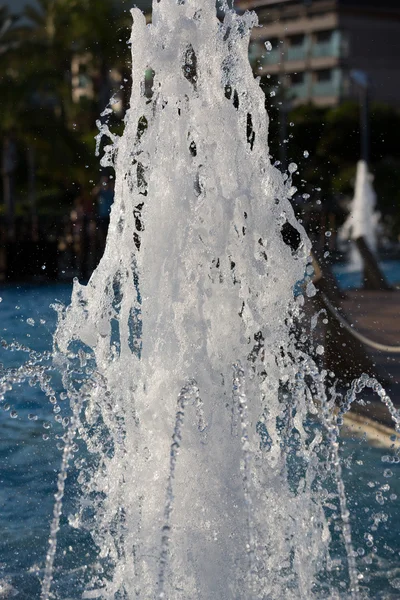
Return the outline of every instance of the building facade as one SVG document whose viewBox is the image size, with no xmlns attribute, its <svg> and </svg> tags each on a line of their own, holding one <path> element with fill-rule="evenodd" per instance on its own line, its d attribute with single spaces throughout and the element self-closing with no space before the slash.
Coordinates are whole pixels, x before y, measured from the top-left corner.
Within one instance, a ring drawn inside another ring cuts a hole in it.
<svg viewBox="0 0 400 600">
<path fill-rule="evenodd" d="M 357 95 L 361 78 L 367 79 L 371 98 L 376 101 L 400 107 L 400 87 L 398 83 L 400 56 L 400 0 L 238 0 L 237 7 L 238 11 L 253 10 L 258 14 L 260 26 L 253 29 L 249 52 L 254 71 L 263 78 L 268 78 L 272 89 L 279 81 L 286 97 L 293 105 L 311 102 L 320 106 L 330 106 Z"/>
</svg>

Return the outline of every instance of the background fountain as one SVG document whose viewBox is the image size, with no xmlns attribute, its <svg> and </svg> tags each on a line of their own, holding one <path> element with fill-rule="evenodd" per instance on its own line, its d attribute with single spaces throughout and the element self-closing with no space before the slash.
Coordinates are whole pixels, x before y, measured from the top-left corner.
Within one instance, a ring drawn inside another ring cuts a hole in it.
<svg viewBox="0 0 400 600">
<path fill-rule="evenodd" d="M 376 209 L 376 194 L 373 187 L 373 177 L 369 171 L 366 161 L 360 160 L 357 164 L 357 166 L 354 197 L 351 204 L 349 215 L 341 229 L 340 237 L 345 240 L 352 240 L 350 251 L 350 265 L 353 270 L 361 270 L 363 266 L 363 261 L 355 242 L 359 238 L 363 238 L 374 255 L 377 251 L 377 241 L 378 223 L 380 216 Z"/>
</svg>

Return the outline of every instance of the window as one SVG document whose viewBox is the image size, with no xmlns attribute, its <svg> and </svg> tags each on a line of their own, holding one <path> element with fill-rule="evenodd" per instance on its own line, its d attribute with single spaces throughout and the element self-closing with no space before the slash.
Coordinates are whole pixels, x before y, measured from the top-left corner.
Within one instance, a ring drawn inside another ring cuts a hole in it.
<svg viewBox="0 0 400 600">
<path fill-rule="evenodd" d="M 261 87 L 263 91 L 266 96 L 274 96 L 278 94 L 280 82 L 278 75 L 273 75 L 265 76 L 261 78 Z"/>
<path fill-rule="evenodd" d="M 301 72 L 297 73 L 293 73 L 289 74 L 289 78 L 291 86 L 292 85 L 302 85 L 305 81 L 305 76 L 304 72 Z"/>
<path fill-rule="evenodd" d="M 323 43 L 330 42 L 332 38 L 333 32 L 332 30 L 325 30 L 321 31 L 317 31 L 315 34 L 315 41 L 318 43 Z"/>
<path fill-rule="evenodd" d="M 304 99 L 308 97 L 309 91 L 309 76 L 308 72 L 303 71 L 299 72 L 293 72 L 287 75 L 288 81 L 288 92 L 291 98 L 296 99 Z"/>
<path fill-rule="evenodd" d="M 261 78 L 261 85 L 265 88 L 276 88 L 280 83 L 278 76 L 278 75 L 273 74 L 275 75 L 268 75 Z"/>
<path fill-rule="evenodd" d="M 339 57 L 341 52 L 341 35 L 340 31 L 336 30 L 323 30 L 321 31 L 316 31 L 314 34 L 314 40 L 313 51 L 312 53 L 314 57 L 324 57 L 328 56 L 333 57 Z"/>
<path fill-rule="evenodd" d="M 332 70 L 330 69 L 322 69 L 317 71 L 316 71 L 314 75 L 315 79 L 316 82 L 321 83 L 326 82 L 330 82 L 332 79 Z"/>
<path fill-rule="evenodd" d="M 263 66 L 270 64 L 275 64 L 279 62 L 281 58 L 281 52 L 279 40 L 276 38 L 267 38 L 259 41 L 260 55 L 260 61 Z"/>
<path fill-rule="evenodd" d="M 291 47 L 298 46 L 303 46 L 305 41 L 305 35 L 303 34 L 298 34 L 296 35 L 290 36 L 288 39 Z"/>
<path fill-rule="evenodd" d="M 276 38 L 268 38 L 268 40 L 266 40 L 265 39 L 263 43 L 265 44 L 268 41 L 271 43 L 273 49 L 274 49 L 278 48 L 279 42 L 280 41 Z"/>
<path fill-rule="evenodd" d="M 333 69 L 323 69 L 315 71 L 313 75 L 314 82 L 313 85 L 313 94 L 317 96 L 335 96 L 340 95 L 342 78 L 342 74 L 341 69 L 335 68 Z"/>
<path fill-rule="evenodd" d="M 308 48 L 309 46 L 308 41 L 309 37 L 304 34 L 296 34 L 288 37 L 287 60 L 304 60 L 308 52 Z"/>
</svg>

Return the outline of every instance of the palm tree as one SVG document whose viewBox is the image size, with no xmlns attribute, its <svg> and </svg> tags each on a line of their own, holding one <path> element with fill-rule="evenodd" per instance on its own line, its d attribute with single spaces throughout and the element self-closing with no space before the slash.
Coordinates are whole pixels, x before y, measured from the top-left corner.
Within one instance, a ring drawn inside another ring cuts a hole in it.
<svg viewBox="0 0 400 600">
<path fill-rule="evenodd" d="M 101 112 L 109 102 L 111 92 L 110 70 L 125 73 L 129 57 L 129 51 L 126 43 L 129 38 L 129 29 L 131 21 L 129 12 L 124 11 L 122 3 L 114 0 L 104 0 L 100 3 L 96 0 L 86 0 L 78 5 L 72 16 L 72 27 L 70 33 L 74 36 L 71 40 L 77 52 L 87 52 L 91 58 L 91 68 L 98 74 L 97 81 L 97 92 L 98 108 Z"/>
<path fill-rule="evenodd" d="M 18 37 L 16 34 L 17 28 L 13 25 L 18 21 L 18 17 L 10 13 L 8 7 L 4 6 L 0 6 L 0 55 L 4 54 L 11 49 L 15 49 L 19 46 L 19 42 Z"/>
<path fill-rule="evenodd" d="M 28 158 L 24 161 L 32 167 L 20 175 L 28 186 L 28 180 L 34 180 L 32 163 L 35 162 L 35 172 L 39 189 L 54 189 L 66 180 L 88 180 L 86 164 L 94 165 L 93 150 L 83 139 L 93 140 L 95 121 L 109 99 L 111 92 L 110 69 L 126 69 L 129 52 L 127 44 L 130 15 L 112 0 L 37 0 L 36 6 L 26 6 L 24 10 L 25 26 L 10 28 L 4 24 L 9 22 L 10 15 L 5 9 L 0 11 L 0 95 L 2 102 L 0 129 L 14 128 L 18 140 L 22 141 Z M 73 101 L 71 85 L 71 66 L 73 58 L 79 55 L 86 55 L 88 60 L 88 71 L 94 75 L 96 96 L 93 100 L 80 104 Z M 2 44 L 8 43 L 6 55 L 1 53 Z"/>
<path fill-rule="evenodd" d="M 26 51 L 36 55 L 38 60 L 34 61 L 33 68 L 38 78 L 46 80 L 48 85 L 52 88 L 61 110 L 71 122 L 71 63 L 74 56 L 85 54 L 88 59 L 88 70 L 95 75 L 97 98 L 100 112 L 108 102 L 111 92 L 109 70 L 121 67 L 128 59 L 127 45 L 117 41 L 121 36 L 121 30 L 128 30 L 130 19 L 128 14 L 112 0 L 42 0 L 38 0 L 38 7 L 26 6 L 24 13 L 32 25 Z"/>
</svg>

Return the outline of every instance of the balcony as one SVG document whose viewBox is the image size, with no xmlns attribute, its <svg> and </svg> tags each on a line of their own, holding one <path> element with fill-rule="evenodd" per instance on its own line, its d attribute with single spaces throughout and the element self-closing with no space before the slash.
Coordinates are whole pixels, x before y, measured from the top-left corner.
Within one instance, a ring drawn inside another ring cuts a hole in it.
<svg viewBox="0 0 400 600">
<path fill-rule="evenodd" d="M 318 73 L 315 74 L 317 78 L 314 82 L 312 88 L 312 95 L 322 97 L 335 96 L 339 96 L 341 91 L 341 80 L 342 82 L 341 71 L 338 69 L 324 71 L 323 78 L 318 78 Z"/>
<path fill-rule="evenodd" d="M 313 96 L 335 96 L 339 95 L 340 87 L 334 82 L 329 81 L 325 82 L 318 82 L 314 83 L 313 88 Z"/>
<path fill-rule="evenodd" d="M 308 98 L 310 91 L 310 74 L 304 72 L 302 73 L 296 73 L 289 75 L 288 90 L 291 99 L 295 100 Z"/>
<path fill-rule="evenodd" d="M 308 84 L 304 83 L 300 84 L 292 84 L 289 89 L 289 91 L 291 98 L 295 100 L 298 99 L 304 99 L 308 97 L 309 95 L 309 88 Z"/>
<path fill-rule="evenodd" d="M 304 60 L 307 56 L 309 51 L 310 43 L 310 39 L 308 35 L 302 34 L 296 34 L 288 37 L 288 44 L 286 56 L 286 61 L 299 61 Z"/>
<path fill-rule="evenodd" d="M 263 49 L 263 53 L 261 58 L 260 61 L 263 66 L 271 64 L 276 64 L 280 62 L 282 56 L 280 51 L 278 48 L 274 48 L 270 51 L 268 52 L 264 47 Z"/>
<path fill-rule="evenodd" d="M 317 38 L 312 47 L 312 57 L 316 58 L 327 57 L 340 57 L 341 53 L 341 37 L 339 31 L 331 31 L 328 35 L 324 36 L 320 36 L 320 39 Z"/>
<path fill-rule="evenodd" d="M 277 64 L 281 59 L 281 50 L 277 47 L 273 47 L 272 51 L 267 51 L 263 42 L 251 42 L 249 48 L 249 59 L 250 63 L 253 67 L 259 62 L 261 66 L 265 66 L 271 64 Z"/>
<path fill-rule="evenodd" d="M 306 58 L 308 51 L 307 44 L 302 44 L 304 45 L 294 46 L 289 46 L 287 50 L 287 61 L 294 61 L 303 60 Z"/>
</svg>

